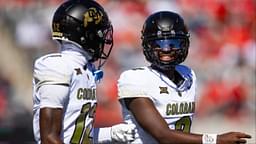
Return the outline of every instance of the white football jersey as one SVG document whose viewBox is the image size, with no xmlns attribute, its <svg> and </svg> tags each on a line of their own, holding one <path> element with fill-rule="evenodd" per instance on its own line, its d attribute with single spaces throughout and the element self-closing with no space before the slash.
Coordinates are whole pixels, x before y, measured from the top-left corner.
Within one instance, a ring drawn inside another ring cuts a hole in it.
<svg viewBox="0 0 256 144">
<path fill-rule="evenodd" d="M 85 56 L 78 52 L 74 51 L 62 51 L 61 53 L 51 54 L 42 57 L 36 60 L 34 67 L 34 74 L 33 85 L 34 89 L 33 94 L 33 127 L 35 139 L 37 143 L 41 143 L 39 129 L 39 114 L 40 108 L 48 107 L 55 108 L 62 108 L 64 113 L 63 114 L 63 123 L 62 128 L 61 137 L 66 144 L 73 143 L 77 143 L 90 142 L 92 138 L 93 126 L 93 119 L 96 107 L 96 86 L 91 67 L 84 68 L 87 62 Z M 40 89 L 47 85 L 64 85 L 70 88 L 67 93 L 62 97 L 56 97 L 53 95 L 47 99 L 42 99 Z"/>
<path fill-rule="evenodd" d="M 122 99 L 128 98 L 141 97 L 145 97 L 151 99 L 155 106 L 158 111 L 165 120 L 168 125 L 170 129 L 180 130 L 186 132 L 190 132 L 191 124 L 193 115 L 195 111 L 195 100 L 196 78 L 194 72 L 189 68 L 185 66 L 181 65 L 177 65 L 176 68 L 177 71 L 185 80 L 179 87 L 165 76 L 150 67 L 143 67 L 130 70 L 126 71 L 122 73 L 118 82 L 118 95 L 121 102 L 123 115 L 125 122 L 129 123 L 133 123 L 136 125 L 137 133 L 135 136 L 135 140 L 131 143 L 143 143 L 147 144 L 156 143 L 158 142 L 138 124 L 136 120 L 132 114 L 127 108 Z"/>
</svg>

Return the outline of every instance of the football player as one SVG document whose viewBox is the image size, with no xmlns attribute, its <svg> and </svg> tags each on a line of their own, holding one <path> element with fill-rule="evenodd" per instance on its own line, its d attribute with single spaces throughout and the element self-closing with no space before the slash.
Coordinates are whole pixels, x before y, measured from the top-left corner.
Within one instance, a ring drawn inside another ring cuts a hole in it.
<svg viewBox="0 0 256 144">
<path fill-rule="evenodd" d="M 251 136 L 247 134 L 239 132 L 232 132 L 221 134 L 196 134 L 190 133 L 190 130 L 195 109 L 196 83 L 196 75 L 190 67 L 180 64 L 187 58 L 190 43 L 189 39 L 190 35 L 185 25 L 182 17 L 176 13 L 168 11 L 161 11 L 153 14 L 148 17 L 145 22 L 142 31 L 142 40 L 143 52 L 147 61 L 152 65 L 128 70 L 122 73 L 118 81 L 118 93 L 122 108 L 123 116 L 126 122 L 135 124 L 137 132 L 136 131 L 135 139 L 132 143 L 148 144 L 163 143 L 188 144 L 229 144 L 246 143 L 246 138 L 250 138 Z"/>
<path fill-rule="evenodd" d="M 113 29 L 107 14 L 101 6 L 96 2 L 92 0 L 73 0 L 65 2 L 58 7 L 54 14 L 52 22 L 52 38 L 58 41 L 60 45 L 60 52 L 46 55 L 36 60 L 34 66 L 33 91 L 33 130 L 36 143 L 53 144 L 66 144 L 93 143 L 94 127 L 93 129 L 94 116 L 97 104 L 96 97 L 96 82 L 101 79 L 103 73 L 100 69 L 103 65 L 109 56 L 113 45 Z M 104 140 L 113 140 L 123 142 L 133 139 L 131 134 L 134 126 L 121 123 L 107 128 L 103 128 L 105 137 L 109 138 Z M 92 63 L 98 61 L 97 67 Z M 100 135 L 102 133 L 96 133 Z"/>
</svg>

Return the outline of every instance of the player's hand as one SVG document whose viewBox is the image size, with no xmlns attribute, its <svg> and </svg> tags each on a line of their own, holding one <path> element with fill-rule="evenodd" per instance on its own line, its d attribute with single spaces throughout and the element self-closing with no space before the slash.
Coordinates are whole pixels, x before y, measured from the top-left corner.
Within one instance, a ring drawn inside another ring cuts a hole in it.
<svg viewBox="0 0 256 144">
<path fill-rule="evenodd" d="M 129 124 L 121 123 L 122 124 L 118 124 L 111 127 L 111 135 L 112 141 L 123 143 L 126 143 L 134 141 L 135 137 L 135 127 L 137 127 L 133 124 Z"/>
<path fill-rule="evenodd" d="M 225 133 L 217 136 L 217 144 L 243 144 L 247 142 L 246 139 L 247 138 L 251 138 L 251 136 L 247 134 L 239 132 L 227 132 L 229 133 Z"/>
</svg>

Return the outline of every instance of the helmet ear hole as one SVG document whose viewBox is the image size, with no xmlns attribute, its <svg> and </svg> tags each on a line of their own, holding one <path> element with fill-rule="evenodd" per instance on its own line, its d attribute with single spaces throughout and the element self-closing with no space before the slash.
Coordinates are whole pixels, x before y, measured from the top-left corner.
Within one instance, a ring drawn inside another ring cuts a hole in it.
<svg viewBox="0 0 256 144">
<path fill-rule="evenodd" d="M 85 37 L 81 37 L 80 39 L 82 44 L 85 44 L 86 42 L 86 41 Z"/>
<path fill-rule="evenodd" d="M 91 31 L 88 35 L 88 39 L 92 41 L 92 40 L 96 40 L 94 39 L 96 38 L 94 33 L 92 32 Z"/>
</svg>

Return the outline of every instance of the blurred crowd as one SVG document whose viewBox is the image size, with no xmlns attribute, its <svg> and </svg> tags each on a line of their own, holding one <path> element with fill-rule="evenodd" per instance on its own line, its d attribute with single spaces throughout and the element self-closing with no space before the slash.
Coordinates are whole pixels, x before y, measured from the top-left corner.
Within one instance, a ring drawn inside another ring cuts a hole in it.
<svg viewBox="0 0 256 144">
<path fill-rule="evenodd" d="M 214 115 L 220 115 L 227 119 L 234 121 L 241 121 L 249 117 L 255 117 L 256 107 L 256 39 L 256 0 L 250 0 L 143 0 L 97 0 L 105 9 L 108 13 L 114 27 L 114 46 L 113 51 L 104 68 L 104 77 L 99 85 L 97 94 L 99 101 L 99 105 L 96 117 L 96 126 L 107 126 L 122 121 L 121 117 L 119 104 L 117 100 L 117 91 L 116 86 L 117 80 L 121 72 L 128 69 L 141 66 L 148 65 L 142 52 L 141 41 L 140 36 L 143 23 L 146 17 L 153 12 L 161 10 L 169 10 L 180 13 L 184 18 L 187 24 L 191 34 L 191 44 L 188 57 L 184 64 L 188 65 L 193 68 L 197 76 L 198 83 L 197 92 L 197 109 L 196 116 L 202 118 Z M 32 132 L 32 75 L 33 63 L 35 59 L 47 53 L 58 51 L 56 42 L 51 40 L 51 19 L 55 10 L 62 0 L 11 0 L 7 2 L 4 0 L 0 0 L 0 102 L 0 140 L 9 139 L 10 135 L 25 141 L 33 141 Z"/>
</svg>

